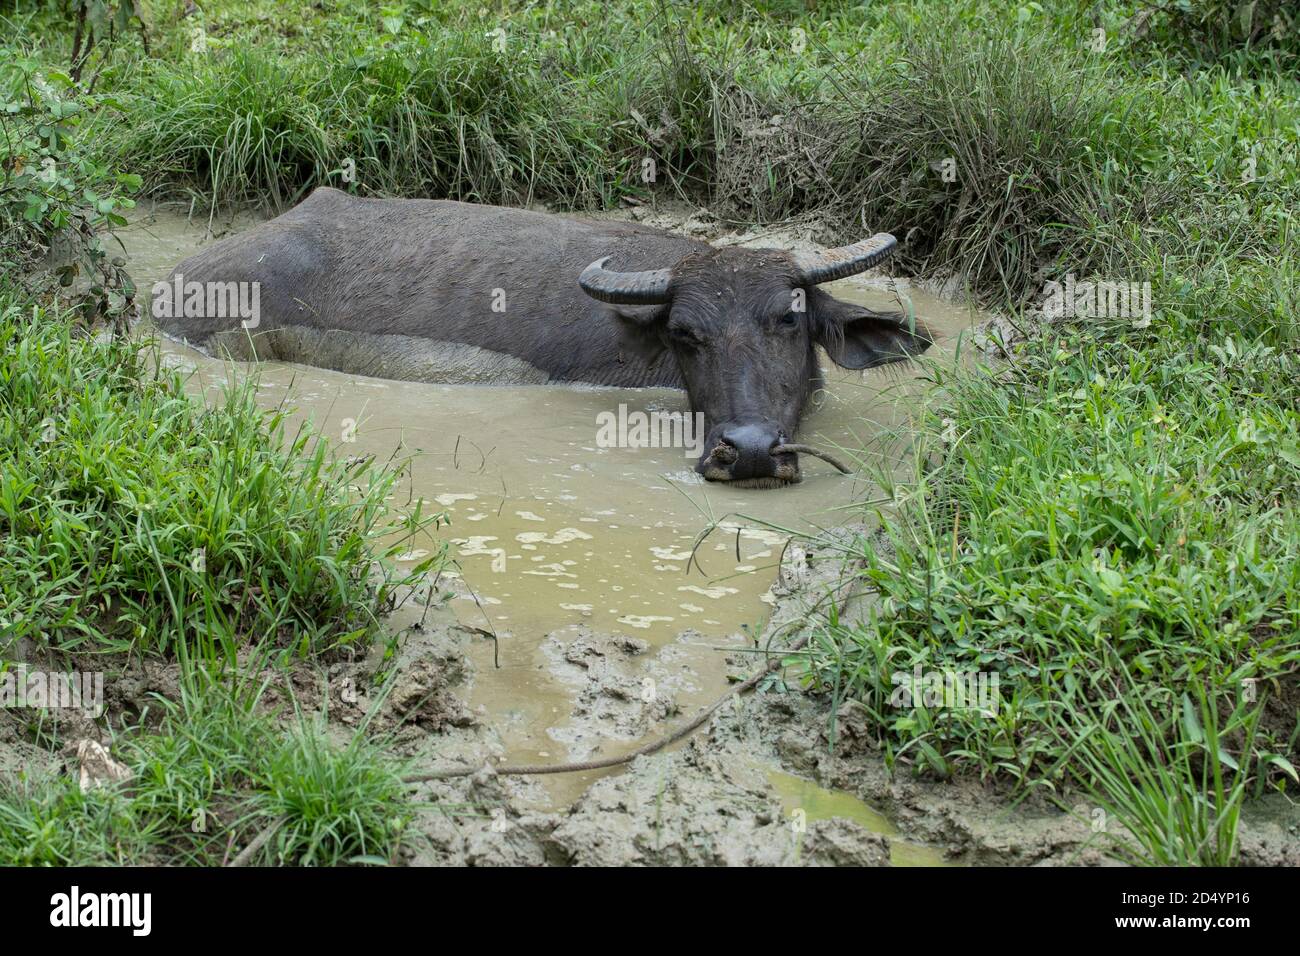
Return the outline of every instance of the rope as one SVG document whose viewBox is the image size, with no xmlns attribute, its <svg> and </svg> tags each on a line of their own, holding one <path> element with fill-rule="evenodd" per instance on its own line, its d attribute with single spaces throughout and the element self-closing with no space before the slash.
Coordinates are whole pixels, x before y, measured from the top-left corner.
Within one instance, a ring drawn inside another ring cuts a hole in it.
<svg viewBox="0 0 1300 956">
<path fill-rule="evenodd" d="M 775 446 L 771 450 L 772 454 L 791 453 L 800 453 L 819 458 L 830 464 L 844 474 L 851 474 L 852 470 L 830 454 L 812 446 L 804 444 L 784 444 Z"/>
</svg>

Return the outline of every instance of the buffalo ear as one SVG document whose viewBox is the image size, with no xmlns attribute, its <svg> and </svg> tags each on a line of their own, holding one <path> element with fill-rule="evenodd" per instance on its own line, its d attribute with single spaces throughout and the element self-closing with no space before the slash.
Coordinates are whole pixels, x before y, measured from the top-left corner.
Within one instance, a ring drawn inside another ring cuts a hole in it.
<svg viewBox="0 0 1300 956">
<path fill-rule="evenodd" d="M 876 312 L 861 306 L 842 302 L 824 293 L 819 293 L 815 301 L 814 316 L 814 337 L 837 365 L 850 369 L 864 369 L 904 360 L 925 351 L 933 342 L 933 337 L 922 324 L 898 312 Z"/>
<path fill-rule="evenodd" d="M 665 349 L 664 330 L 668 313 L 667 307 L 620 306 L 609 306 L 610 317 L 618 327 L 619 362 L 631 360 L 651 365 L 661 356 Z"/>
</svg>

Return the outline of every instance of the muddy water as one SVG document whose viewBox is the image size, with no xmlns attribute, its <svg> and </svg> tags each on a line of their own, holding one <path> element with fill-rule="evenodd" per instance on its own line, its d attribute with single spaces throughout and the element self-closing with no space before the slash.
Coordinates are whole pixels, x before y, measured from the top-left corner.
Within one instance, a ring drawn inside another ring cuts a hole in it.
<svg viewBox="0 0 1300 956">
<path fill-rule="evenodd" d="M 824 788 L 811 781 L 779 771 L 773 771 L 768 774 L 769 782 L 780 797 L 786 815 L 794 820 L 797 813 L 803 823 L 835 818 L 845 819 L 860 824 L 865 830 L 885 836 L 889 841 L 890 861 L 893 866 L 950 866 L 942 852 L 935 848 L 899 839 L 899 831 L 888 818 L 874 810 L 857 797 L 846 792 Z"/>
<path fill-rule="evenodd" d="M 499 668 L 489 639 L 477 643 L 470 703 L 498 731 L 510 761 L 557 762 L 626 751 L 640 741 L 608 740 L 595 747 L 568 726 L 577 688 L 562 659 L 564 646 L 581 633 L 622 634 L 647 642 L 682 713 L 691 713 L 727 686 L 723 650 L 747 644 L 764 622 L 779 556 L 790 532 L 809 532 L 850 520 L 849 503 L 877 493 L 868 480 L 845 476 L 805 455 L 803 483 L 781 490 L 745 490 L 705 483 L 692 472 L 694 456 L 679 449 L 598 447 L 598 415 L 627 410 L 686 411 L 682 394 L 671 390 L 544 386 L 437 385 L 372 379 L 306 367 L 266 362 L 260 369 L 259 395 L 268 407 L 286 401 L 349 455 L 417 454 L 408 483 L 394 498 L 398 506 L 420 497 L 429 509 L 446 512 L 449 524 L 438 533 L 456 544 L 455 563 L 440 579 L 454 591 L 453 605 L 463 623 L 498 634 Z M 894 461 L 914 410 L 915 371 L 856 374 L 828 367 L 829 383 L 805 420 L 802 439 L 829 448 L 866 449 L 868 470 Z M 184 212 L 155 206 L 122 232 L 131 272 L 143 291 L 203 243 L 254 222 L 248 217 L 187 221 Z M 852 279 L 828 286 L 840 298 L 880 308 L 910 307 L 941 338 L 931 357 L 950 355 L 958 333 L 983 317 L 900 283 Z M 194 367 L 193 388 L 212 388 L 240 369 L 166 342 L 168 359 Z M 542 777 L 551 805 L 569 803 L 591 780 L 590 774 Z M 411 543 L 410 561 L 436 546 L 428 541 Z M 689 561 L 699 535 L 712 530 Z"/>
</svg>

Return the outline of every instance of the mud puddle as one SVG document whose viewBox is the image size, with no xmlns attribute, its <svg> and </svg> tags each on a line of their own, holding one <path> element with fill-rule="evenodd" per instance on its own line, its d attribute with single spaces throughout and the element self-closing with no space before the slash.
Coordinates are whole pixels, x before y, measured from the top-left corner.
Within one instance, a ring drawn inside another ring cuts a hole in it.
<svg viewBox="0 0 1300 956">
<path fill-rule="evenodd" d="M 878 492 L 869 484 L 809 458 L 801 485 L 778 491 L 733 489 L 703 482 L 692 470 L 695 455 L 683 449 L 607 448 L 597 444 L 600 417 L 638 411 L 685 411 L 684 394 L 673 390 L 548 386 L 436 385 L 373 379 L 278 362 L 259 366 L 259 399 L 269 407 L 286 402 L 349 455 L 418 455 L 395 504 L 422 499 L 426 510 L 445 511 L 451 524 L 437 533 L 454 543 L 456 564 L 439 581 L 455 593 L 451 604 L 464 624 L 496 633 L 499 642 L 480 640 L 469 647 L 475 675 L 467 703 L 495 727 L 511 760 L 533 763 L 582 759 L 630 750 L 647 727 L 633 719 L 597 732 L 572 721 L 588 662 L 575 662 L 569 647 L 591 635 L 615 635 L 645 644 L 643 678 L 652 681 L 663 718 L 715 699 L 726 683 L 725 649 L 750 646 L 770 611 L 777 563 L 792 532 L 814 532 L 850 520 L 849 503 Z M 868 471 L 904 454 L 916 369 L 870 374 L 842 371 L 824 361 L 829 380 L 804 422 L 803 439 L 834 449 L 869 449 Z M 122 235 L 131 272 L 143 291 L 208 240 L 247 228 L 257 220 L 246 215 L 189 221 L 182 210 L 160 205 L 143 211 Z M 912 310 L 940 337 L 930 356 L 943 362 L 961 332 L 984 317 L 893 280 L 867 278 L 829 284 L 837 297 L 877 307 Z M 193 368 L 195 389 L 215 389 L 243 370 L 165 341 L 167 360 Z M 588 775 L 547 777 L 545 806 L 568 805 L 591 781 Z M 415 541 L 406 556 L 414 562 L 438 545 L 435 541 Z M 696 551 L 694 542 L 709 527 L 714 529 Z"/>
<path fill-rule="evenodd" d="M 812 781 L 781 771 L 768 771 L 768 781 L 779 796 L 784 811 L 794 827 L 802 827 L 809 823 L 827 820 L 846 820 L 857 824 L 868 832 L 882 835 L 888 839 L 890 864 L 894 866 L 941 866 L 950 865 L 940 850 L 899 838 L 901 832 L 887 817 L 873 809 L 857 796 L 846 791 L 825 788 Z"/>
</svg>

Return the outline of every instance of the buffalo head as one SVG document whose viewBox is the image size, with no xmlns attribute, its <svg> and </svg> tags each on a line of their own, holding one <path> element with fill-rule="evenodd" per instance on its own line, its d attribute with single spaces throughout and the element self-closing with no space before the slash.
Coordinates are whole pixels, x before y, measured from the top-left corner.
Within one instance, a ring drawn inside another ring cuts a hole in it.
<svg viewBox="0 0 1300 956">
<path fill-rule="evenodd" d="M 797 454 L 785 446 L 793 442 L 806 402 L 822 380 L 815 346 L 821 345 L 833 361 L 845 368 L 864 369 L 902 360 L 926 350 L 933 341 L 924 328 L 909 323 L 901 313 L 882 313 L 840 301 L 818 288 L 818 284 L 862 272 L 889 257 L 897 243 L 893 236 L 880 234 L 859 243 L 818 254 L 796 254 L 775 250 L 709 249 L 689 254 L 668 268 L 623 273 L 604 268 L 610 256 L 591 263 L 578 279 L 587 295 L 613 305 L 643 307 L 615 309 L 625 347 L 650 363 L 667 348 L 674 356 L 694 410 L 703 413 L 708 436 L 696 470 L 709 480 L 772 486 L 800 480 Z"/>
</svg>

